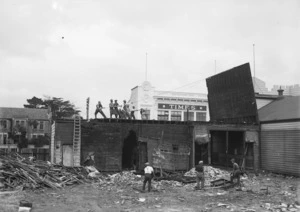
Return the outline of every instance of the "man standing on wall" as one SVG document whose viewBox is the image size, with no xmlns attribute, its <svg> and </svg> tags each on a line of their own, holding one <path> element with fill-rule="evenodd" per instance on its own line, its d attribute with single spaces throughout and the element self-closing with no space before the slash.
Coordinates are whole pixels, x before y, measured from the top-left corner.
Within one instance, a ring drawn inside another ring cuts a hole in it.
<svg viewBox="0 0 300 212">
<path fill-rule="evenodd" d="M 150 192 L 151 188 L 151 181 L 154 174 L 154 169 L 150 166 L 149 162 L 147 162 L 145 163 L 146 167 L 144 169 L 144 173 L 145 173 L 144 177 L 143 186 L 143 191 L 145 191 L 145 187 L 147 182 L 148 182 L 148 192 Z"/>
<path fill-rule="evenodd" d="M 106 118 L 106 117 L 102 110 L 103 108 L 103 107 L 100 101 L 99 100 L 97 106 L 96 104 L 95 118 L 96 120 L 97 118 L 97 114 L 99 113 L 104 117 L 102 118 Z"/>
<path fill-rule="evenodd" d="M 195 189 L 204 189 L 204 181 L 205 183 L 204 172 L 203 161 L 199 161 L 199 164 L 195 166 L 196 176 L 196 181 L 197 183 Z M 201 183 L 201 188 L 200 185 L 200 181 Z"/>
</svg>

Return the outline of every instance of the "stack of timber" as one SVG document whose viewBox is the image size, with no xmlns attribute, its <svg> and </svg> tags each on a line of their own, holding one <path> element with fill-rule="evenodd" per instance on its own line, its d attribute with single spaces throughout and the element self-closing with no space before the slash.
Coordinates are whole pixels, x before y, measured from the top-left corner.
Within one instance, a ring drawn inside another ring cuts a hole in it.
<svg viewBox="0 0 300 212">
<path fill-rule="evenodd" d="M 4 186 L 4 189 L 13 189 L 18 187 L 31 188 L 40 188 L 47 187 L 55 189 L 64 187 L 65 186 L 84 182 L 88 174 L 84 168 L 80 167 L 66 167 L 61 165 L 53 164 L 49 162 L 41 161 L 32 161 L 17 154 L 14 153 L 9 155 L 0 155 L 0 178 L 1 182 Z"/>
</svg>

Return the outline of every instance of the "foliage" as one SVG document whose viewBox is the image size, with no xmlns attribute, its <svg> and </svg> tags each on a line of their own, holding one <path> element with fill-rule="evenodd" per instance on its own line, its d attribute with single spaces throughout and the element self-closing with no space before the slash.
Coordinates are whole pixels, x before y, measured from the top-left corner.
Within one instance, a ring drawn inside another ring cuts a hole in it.
<svg viewBox="0 0 300 212">
<path fill-rule="evenodd" d="M 25 108 L 47 108 L 51 110 L 51 115 L 53 120 L 57 119 L 66 118 L 72 117 L 74 115 L 78 115 L 80 111 L 75 106 L 75 105 L 68 100 L 64 100 L 64 99 L 59 97 L 55 97 L 45 96 L 45 99 L 41 99 L 34 96 L 33 98 L 29 99 L 27 99 L 28 104 L 27 105 L 23 104 Z"/>
<path fill-rule="evenodd" d="M 28 139 L 26 137 L 26 128 L 24 126 L 20 125 L 16 125 L 13 129 L 11 134 L 9 134 L 9 137 L 13 139 L 15 144 L 16 142 L 17 144 L 17 145 L 19 149 L 26 148 L 28 144 Z"/>
<path fill-rule="evenodd" d="M 29 125 L 34 127 L 35 129 L 38 125 L 38 121 L 36 120 L 29 120 L 28 123 Z"/>
<path fill-rule="evenodd" d="M 41 147 L 45 145 L 49 145 L 50 143 L 50 136 L 47 134 L 43 135 L 45 136 L 39 136 L 36 138 L 32 138 L 29 142 L 29 144 L 32 144 L 36 146 L 34 147 Z"/>
<path fill-rule="evenodd" d="M 24 107 L 27 108 L 46 108 L 46 106 L 44 102 L 41 98 L 38 98 L 34 96 L 33 98 L 29 99 L 27 99 L 28 104 L 24 104 Z"/>
<path fill-rule="evenodd" d="M 75 115 L 79 114 L 80 110 L 77 110 L 77 109 L 74 104 L 73 104 L 69 101 L 62 98 L 50 97 L 46 97 L 48 98 L 44 100 L 45 104 L 51 109 L 52 115 L 52 117 L 55 121 L 55 119 L 72 117 L 74 115 Z"/>
</svg>

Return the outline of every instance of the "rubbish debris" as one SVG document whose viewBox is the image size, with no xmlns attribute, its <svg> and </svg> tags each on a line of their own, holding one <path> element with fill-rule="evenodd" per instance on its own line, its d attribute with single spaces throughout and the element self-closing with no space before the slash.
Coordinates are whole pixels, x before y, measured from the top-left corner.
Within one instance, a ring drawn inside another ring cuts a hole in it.
<svg viewBox="0 0 300 212">
<path fill-rule="evenodd" d="M 54 164 L 50 164 L 44 161 L 31 161 L 21 156 L 16 153 L 11 154 L 6 156 L 2 155 L 0 157 L 1 162 L 2 160 L 1 173 L 4 179 L 2 181 L 2 182 L 6 188 L 13 189 L 19 186 L 23 186 L 25 188 L 37 188 L 48 187 L 56 189 L 61 188 L 67 185 L 71 185 L 77 183 L 83 183 L 87 176 L 87 173 L 84 168 L 80 167 L 75 168 L 73 167 L 67 167 L 60 165 Z"/>
<path fill-rule="evenodd" d="M 139 198 L 138 201 L 141 202 L 145 202 L 146 199 L 144 198 Z"/>
</svg>

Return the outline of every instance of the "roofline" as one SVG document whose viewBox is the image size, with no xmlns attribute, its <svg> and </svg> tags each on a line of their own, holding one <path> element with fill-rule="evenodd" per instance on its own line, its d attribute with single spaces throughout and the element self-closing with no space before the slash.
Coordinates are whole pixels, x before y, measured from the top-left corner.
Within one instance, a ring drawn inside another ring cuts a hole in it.
<svg viewBox="0 0 300 212">
<path fill-rule="evenodd" d="M 272 120 L 260 121 L 260 124 L 271 123 L 276 123 L 291 122 L 296 122 L 300 121 L 300 118 L 294 118 L 290 119 L 286 119 L 276 120 Z"/>
</svg>

